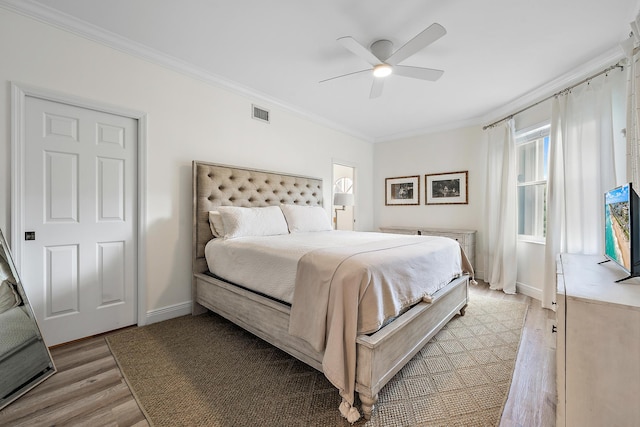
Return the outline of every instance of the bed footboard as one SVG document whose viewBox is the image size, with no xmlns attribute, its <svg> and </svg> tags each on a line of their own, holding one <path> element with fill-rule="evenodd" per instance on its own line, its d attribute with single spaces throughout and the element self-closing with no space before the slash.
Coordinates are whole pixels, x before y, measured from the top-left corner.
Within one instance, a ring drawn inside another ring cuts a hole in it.
<svg viewBox="0 0 640 427">
<path fill-rule="evenodd" d="M 443 326 L 457 314 L 462 312 L 468 301 L 468 288 L 469 276 L 464 276 L 455 280 L 434 295 L 433 303 L 419 303 L 401 316 L 379 331 L 372 335 L 360 335 L 357 339 L 356 390 L 359 394 L 365 418 L 369 419 L 374 406 L 377 401 L 379 392 L 395 374 L 401 370 Z"/>
<path fill-rule="evenodd" d="M 357 337 L 356 388 L 360 398 L 365 418 L 369 419 L 381 388 L 452 318 L 463 310 L 468 300 L 468 276 L 464 276 L 453 281 L 435 294 L 432 303 L 419 303 L 377 332 L 371 335 L 361 335 Z M 315 351 L 306 341 L 288 334 L 290 307 L 244 289 L 204 274 L 194 274 L 195 304 L 211 310 L 321 372 L 323 353 Z"/>
</svg>

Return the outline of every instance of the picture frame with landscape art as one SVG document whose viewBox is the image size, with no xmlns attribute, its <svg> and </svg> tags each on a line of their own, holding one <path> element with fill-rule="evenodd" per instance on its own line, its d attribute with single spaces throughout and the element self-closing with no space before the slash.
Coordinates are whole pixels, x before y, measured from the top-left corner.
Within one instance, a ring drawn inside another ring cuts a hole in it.
<svg viewBox="0 0 640 427">
<path fill-rule="evenodd" d="M 385 178 L 385 185 L 386 189 L 385 194 L 385 205 L 420 205 L 420 176 L 406 176 L 404 177 Z"/>
<path fill-rule="evenodd" d="M 459 171 L 457 172 L 430 174 L 425 175 L 425 205 L 455 204 L 468 204 L 468 171 Z"/>
</svg>

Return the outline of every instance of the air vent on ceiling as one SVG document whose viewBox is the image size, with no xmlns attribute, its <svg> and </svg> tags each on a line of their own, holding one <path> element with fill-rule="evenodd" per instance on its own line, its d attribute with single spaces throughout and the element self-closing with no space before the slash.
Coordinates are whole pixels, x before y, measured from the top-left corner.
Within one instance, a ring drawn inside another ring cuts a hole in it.
<svg viewBox="0 0 640 427">
<path fill-rule="evenodd" d="M 269 111 L 255 105 L 252 105 L 252 118 L 268 123 L 270 122 L 269 115 Z"/>
</svg>

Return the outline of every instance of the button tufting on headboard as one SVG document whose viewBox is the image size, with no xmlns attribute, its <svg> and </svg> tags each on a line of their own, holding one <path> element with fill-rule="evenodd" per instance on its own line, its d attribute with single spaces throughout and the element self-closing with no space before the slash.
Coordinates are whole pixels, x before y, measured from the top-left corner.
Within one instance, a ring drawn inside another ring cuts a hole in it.
<svg viewBox="0 0 640 427">
<path fill-rule="evenodd" d="M 208 212 L 221 205 L 234 206 L 255 207 L 284 204 L 323 205 L 322 190 L 322 179 L 239 168 L 193 161 L 194 223 L 194 271 L 202 272 L 208 270 L 204 258 L 204 246 L 213 237 L 210 230 L 208 219 Z"/>
</svg>

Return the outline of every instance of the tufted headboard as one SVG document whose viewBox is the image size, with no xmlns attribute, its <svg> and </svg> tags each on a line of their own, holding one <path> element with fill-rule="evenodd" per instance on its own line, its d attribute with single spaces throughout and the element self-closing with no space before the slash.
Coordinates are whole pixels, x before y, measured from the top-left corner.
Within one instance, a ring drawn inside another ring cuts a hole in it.
<svg viewBox="0 0 640 427">
<path fill-rule="evenodd" d="M 296 204 L 314 206 L 323 204 L 322 179 L 257 170 L 254 170 L 197 161 L 192 162 L 193 183 L 193 273 L 202 273 L 208 270 L 204 254 L 204 249 L 207 242 L 213 238 L 210 228 L 208 212 L 220 206 L 258 207 L 285 204 Z"/>
</svg>

